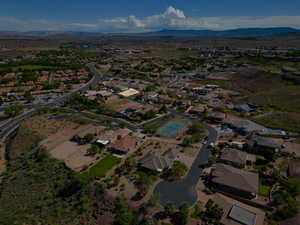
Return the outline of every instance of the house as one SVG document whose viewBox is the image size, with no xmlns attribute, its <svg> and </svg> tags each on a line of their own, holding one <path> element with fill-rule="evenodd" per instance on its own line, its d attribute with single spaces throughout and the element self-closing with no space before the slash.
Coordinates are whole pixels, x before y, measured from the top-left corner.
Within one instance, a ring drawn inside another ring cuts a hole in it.
<svg viewBox="0 0 300 225">
<path fill-rule="evenodd" d="M 275 152 L 278 152 L 280 148 L 281 150 L 281 145 L 275 142 L 270 138 L 254 135 L 247 142 L 250 146 L 254 148 L 255 151 L 259 152 L 265 150 L 271 150 Z"/>
<path fill-rule="evenodd" d="M 141 168 L 152 170 L 159 172 L 161 172 L 166 169 L 170 168 L 172 166 L 173 162 L 176 158 L 176 154 L 171 150 L 168 151 L 162 154 L 155 153 L 151 153 L 147 154 L 144 158 L 140 160 L 139 164 Z"/>
<path fill-rule="evenodd" d="M 233 128 L 236 131 L 244 135 L 247 135 L 253 133 L 266 133 L 267 130 L 268 129 L 263 126 L 249 120 L 233 120 L 229 122 L 229 126 Z"/>
<path fill-rule="evenodd" d="M 207 106 L 203 104 L 197 104 L 199 105 L 191 106 L 188 111 L 190 114 L 200 114 L 204 112 L 207 108 Z"/>
<path fill-rule="evenodd" d="M 139 91 L 136 90 L 132 88 L 129 89 L 121 92 L 119 94 L 124 97 L 128 97 L 139 94 Z"/>
<path fill-rule="evenodd" d="M 262 225 L 264 224 L 265 216 L 265 212 L 260 209 L 250 206 L 240 202 L 233 199 L 220 194 L 217 194 L 212 200 L 216 205 L 223 209 L 223 214 L 220 222 L 224 225 Z"/>
<path fill-rule="evenodd" d="M 237 141 L 233 141 L 231 142 L 227 142 L 227 145 L 231 146 L 231 147 L 239 149 L 243 149 L 245 143 Z"/>
<path fill-rule="evenodd" d="M 256 198 L 258 192 L 259 182 L 259 177 L 257 173 L 254 173 L 235 168 L 231 166 L 223 164 L 217 164 L 215 169 L 212 170 L 211 177 L 212 187 L 218 191 L 224 192 L 232 195 L 236 195 L 243 198 L 251 199 Z"/>
<path fill-rule="evenodd" d="M 243 151 L 238 150 L 229 148 L 226 148 L 222 153 L 220 159 L 222 163 L 226 164 L 231 165 L 238 168 L 245 168 L 246 165 L 254 163 L 256 160 L 256 156 Z"/>
<path fill-rule="evenodd" d="M 218 123 L 222 123 L 226 118 L 226 114 L 221 112 L 210 111 L 212 112 L 208 112 L 207 115 L 207 119 L 213 122 Z"/>
<path fill-rule="evenodd" d="M 253 106 L 249 104 L 240 104 L 242 105 L 238 105 L 234 106 L 234 107 L 233 109 L 240 112 L 245 112 L 249 113 L 247 112 L 252 112 L 256 111 L 256 107 Z"/>
<path fill-rule="evenodd" d="M 213 89 L 211 88 L 200 87 L 196 88 L 193 88 L 193 91 L 201 95 L 205 95 L 213 91 Z"/>
<path fill-rule="evenodd" d="M 112 92 L 104 90 L 100 91 L 97 93 L 97 96 L 105 100 L 109 99 L 107 98 L 111 96 L 112 96 Z"/>
<path fill-rule="evenodd" d="M 97 144 L 101 146 L 108 146 L 106 145 L 110 144 L 110 140 L 106 140 L 98 139 L 94 142 Z"/>
<path fill-rule="evenodd" d="M 118 137 L 116 141 L 109 146 L 110 151 L 113 152 L 113 153 L 121 156 L 127 154 L 128 152 L 137 148 L 141 141 L 141 140 L 139 137 L 127 135 L 125 136 L 119 138 Z"/>
<path fill-rule="evenodd" d="M 289 163 L 288 168 L 288 176 L 292 178 L 300 179 L 300 161 L 293 161 Z"/>
</svg>

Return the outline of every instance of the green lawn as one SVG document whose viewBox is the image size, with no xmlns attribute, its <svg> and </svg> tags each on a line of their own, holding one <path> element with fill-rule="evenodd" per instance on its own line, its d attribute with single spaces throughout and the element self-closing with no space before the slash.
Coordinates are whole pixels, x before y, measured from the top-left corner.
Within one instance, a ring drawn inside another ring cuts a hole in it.
<svg viewBox="0 0 300 225">
<path fill-rule="evenodd" d="M 121 161 L 122 160 L 118 158 L 110 154 L 111 155 L 108 155 L 97 163 L 91 167 L 85 172 L 80 175 L 81 176 L 87 178 L 105 177 L 106 173 Z"/>
<path fill-rule="evenodd" d="M 260 183 L 259 186 L 259 193 L 261 196 L 268 197 L 271 189 L 271 187 L 269 186 L 264 185 Z"/>
</svg>

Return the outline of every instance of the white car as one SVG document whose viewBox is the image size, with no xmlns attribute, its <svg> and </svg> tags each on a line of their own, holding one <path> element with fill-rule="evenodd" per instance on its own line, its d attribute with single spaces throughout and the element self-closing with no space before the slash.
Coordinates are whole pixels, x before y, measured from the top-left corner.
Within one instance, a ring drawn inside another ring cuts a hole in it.
<svg viewBox="0 0 300 225">
<path fill-rule="evenodd" d="M 215 145 L 212 141 L 209 145 L 209 148 L 214 148 Z"/>
</svg>

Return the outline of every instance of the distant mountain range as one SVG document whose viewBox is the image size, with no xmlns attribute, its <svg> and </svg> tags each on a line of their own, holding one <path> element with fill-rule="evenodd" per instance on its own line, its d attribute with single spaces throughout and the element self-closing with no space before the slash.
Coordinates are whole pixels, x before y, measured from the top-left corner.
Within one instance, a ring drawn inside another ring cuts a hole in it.
<svg viewBox="0 0 300 225">
<path fill-rule="evenodd" d="M 243 28 L 237 29 L 216 31 L 214 30 L 170 30 L 166 29 L 158 31 L 141 33 L 126 33 L 110 34 L 106 34 L 94 32 L 86 32 L 68 31 L 64 32 L 60 31 L 31 31 L 27 32 L 7 31 L 0 31 L 0 36 L 12 37 L 14 36 L 43 37 L 61 35 L 66 35 L 76 37 L 87 37 L 108 36 L 106 35 L 113 36 L 146 36 L 144 37 L 150 36 L 165 37 L 163 36 L 182 37 L 218 37 L 222 38 L 239 37 L 253 37 L 260 36 L 281 35 L 296 34 L 300 34 L 300 30 L 292 28 L 286 27 L 276 27 L 274 28 Z"/>
<path fill-rule="evenodd" d="M 227 30 L 218 31 L 210 30 L 163 30 L 155 32 L 151 32 L 142 34 L 140 35 L 153 36 L 174 36 L 189 37 L 187 36 L 194 37 L 240 37 L 261 36 L 273 35 L 292 34 L 299 33 L 300 35 L 300 30 L 292 28 L 286 27 L 279 27 L 275 28 L 246 28 Z"/>
</svg>

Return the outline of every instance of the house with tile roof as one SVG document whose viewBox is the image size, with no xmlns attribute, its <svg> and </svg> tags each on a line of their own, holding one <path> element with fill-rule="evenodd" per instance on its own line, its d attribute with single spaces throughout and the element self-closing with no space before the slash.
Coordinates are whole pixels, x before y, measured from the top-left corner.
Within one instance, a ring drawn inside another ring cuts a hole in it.
<svg viewBox="0 0 300 225">
<path fill-rule="evenodd" d="M 246 165 L 254 163 L 256 160 L 256 156 L 240 150 L 229 148 L 225 148 L 227 149 L 224 149 L 220 157 L 220 161 L 225 164 L 231 165 L 238 168 L 245 168 Z"/>
<path fill-rule="evenodd" d="M 176 158 L 176 154 L 171 150 L 169 150 L 162 154 L 156 153 L 150 153 L 148 154 L 143 158 L 139 161 L 139 166 L 142 168 L 152 170 L 159 172 L 163 172 L 162 171 L 171 167 L 173 163 Z"/>
<path fill-rule="evenodd" d="M 259 191 L 259 177 L 257 173 L 250 172 L 243 170 L 235 168 L 231 166 L 218 163 L 211 173 L 211 180 L 213 189 L 233 195 L 236 195 L 243 198 L 250 199 L 256 198 Z"/>
</svg>

